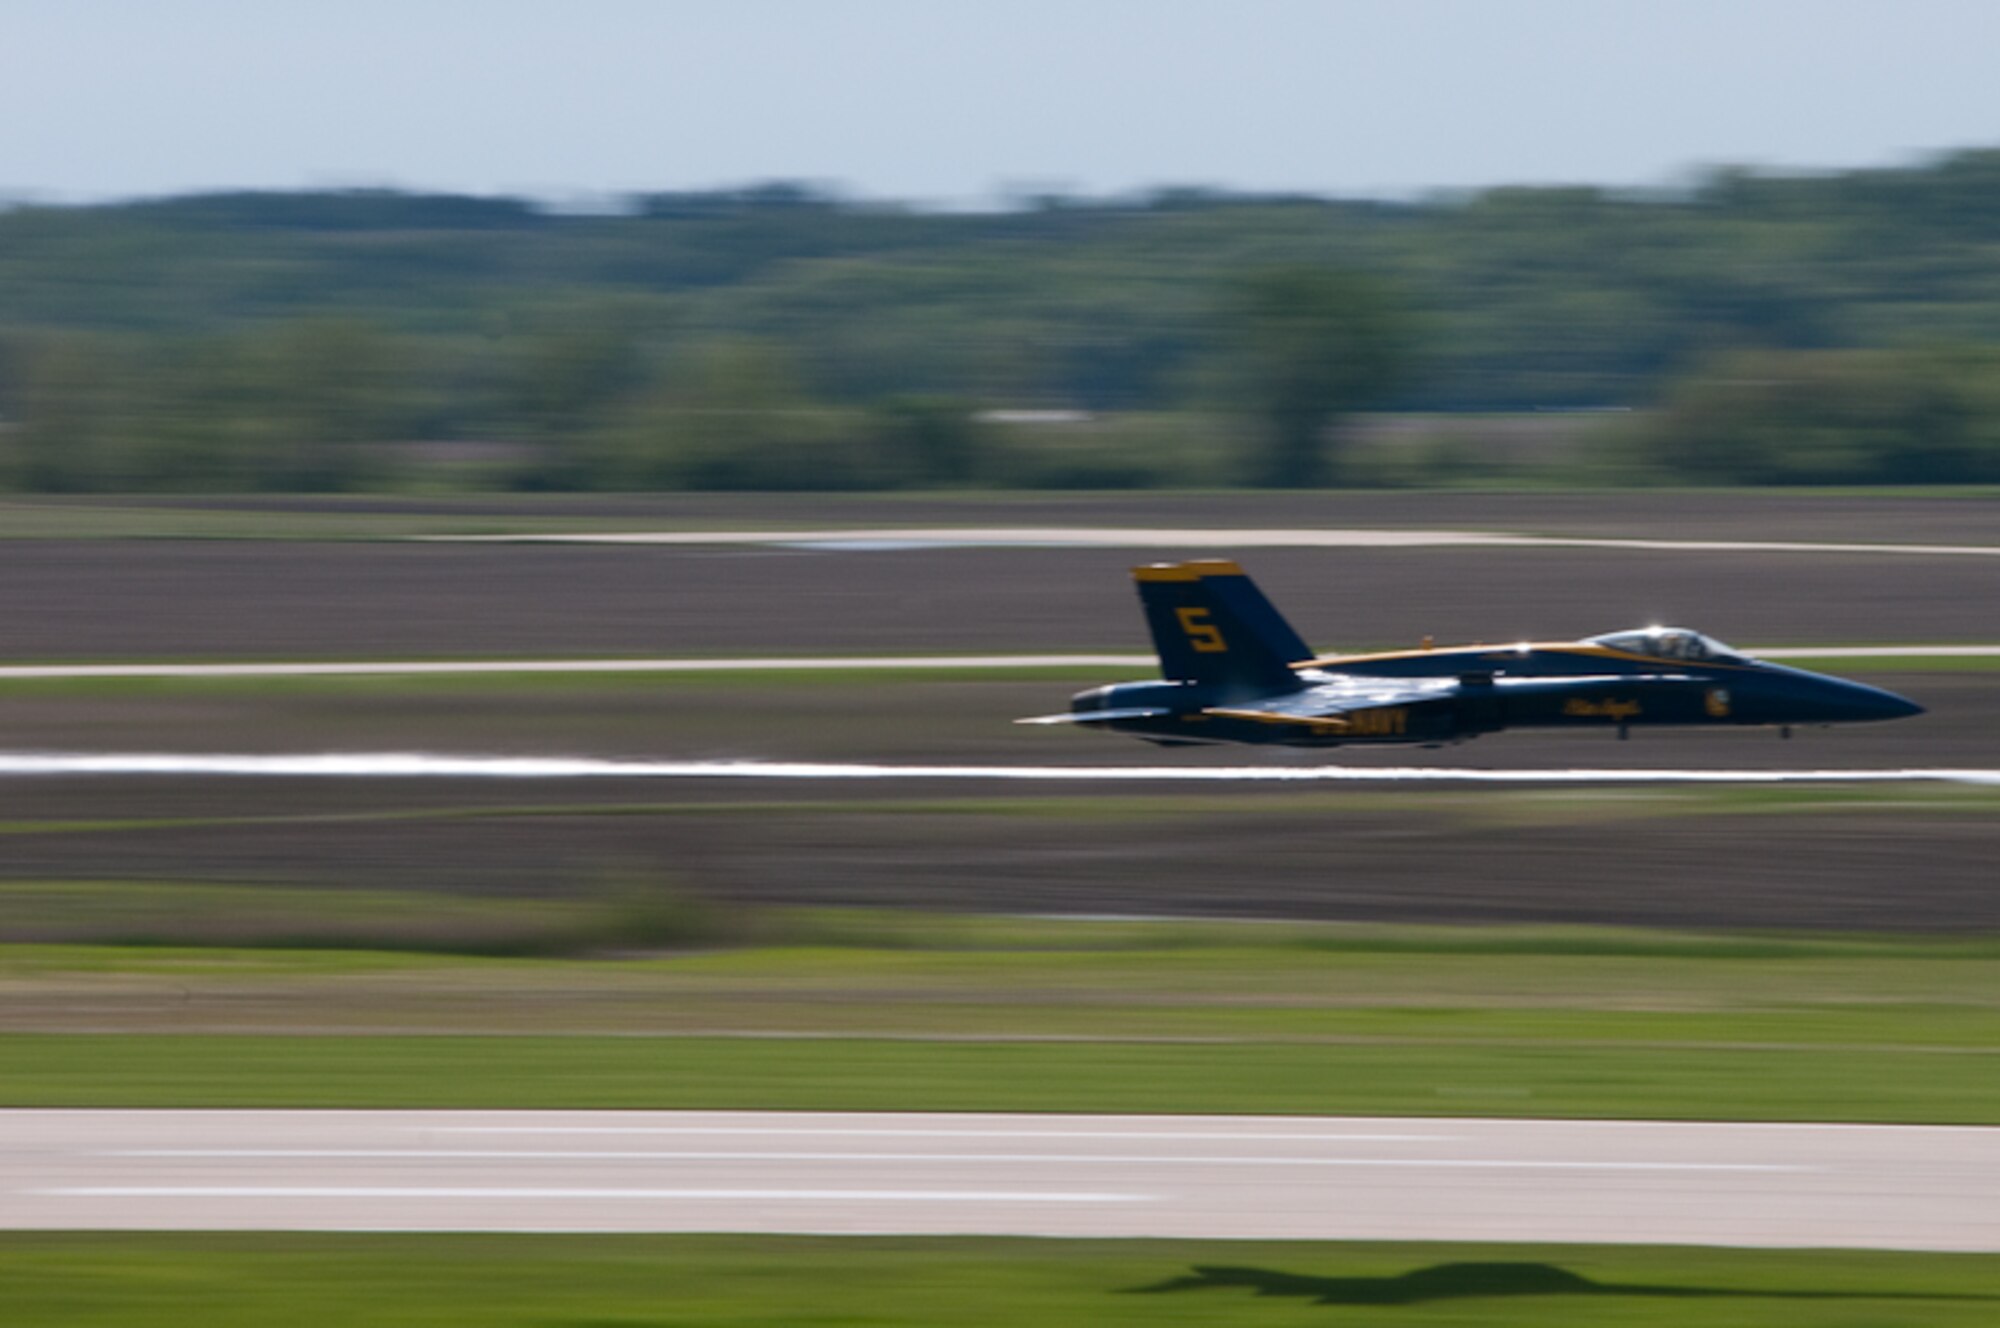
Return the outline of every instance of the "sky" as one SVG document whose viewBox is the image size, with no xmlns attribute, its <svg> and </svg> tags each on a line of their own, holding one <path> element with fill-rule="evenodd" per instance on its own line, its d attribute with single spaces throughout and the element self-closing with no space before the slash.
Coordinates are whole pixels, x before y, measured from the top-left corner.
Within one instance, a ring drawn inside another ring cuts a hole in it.
<svg viewBox="0 0 2000 1328">
<path fill-rule="evenodd" d="M 2000 144 L 2000 4 L 1985 0 L 911 0 L 41 0 L 0 0 L 0 198 L 81 201 L 228 188 L 389 187 L 523 195 L 580 205 L 629 193 L 793 178 L 932 207 L 986 207 L 1036 191 L 1099 195 L 1184 184 L 1342 196 L 1406 197 L 1502 184 L 1675 185 L 1716 164 L 1810 171 L 1908 163 L 1947 149 Z"/>
</svg>

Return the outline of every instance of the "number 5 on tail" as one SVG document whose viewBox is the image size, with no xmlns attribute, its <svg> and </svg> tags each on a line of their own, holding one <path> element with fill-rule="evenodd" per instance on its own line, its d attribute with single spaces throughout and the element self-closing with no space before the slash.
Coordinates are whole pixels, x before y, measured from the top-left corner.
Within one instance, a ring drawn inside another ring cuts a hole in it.
<svg viewBox="0 0 2000 1328">
<path fill-rule="evenodd" d="M 1228 651 L 1228 646 L 1219 628 L 1210 621 L 1210 610 L 1205 607 L 1180 607 L 1176 612 L 1177 618 L 1193 649 L 1200 653 L 1221 653 Z"/>
</svg>

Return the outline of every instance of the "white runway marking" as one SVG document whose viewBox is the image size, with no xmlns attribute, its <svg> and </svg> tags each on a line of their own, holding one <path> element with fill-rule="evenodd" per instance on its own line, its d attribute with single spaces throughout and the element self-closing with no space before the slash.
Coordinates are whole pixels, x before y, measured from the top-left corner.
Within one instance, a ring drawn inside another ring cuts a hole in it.
<svg viewBox="0 0 2000 1328">
<path fill-rule="evenodd" d="M 424 1133 L 451 1134 L 749 1136 L 1020 1139 L 1133 1140 L 1204 1140 L 1310 1142 L 1448 1142 L 1460 1137 L 1452 1134 L 1282 1132 L 1262 1130 L 1233 1133 L 1221 1130 L 1179 1131 L 1168 1129 L 1139 1131 L 1039 1129 L 1027 1130 L 980 1129 L 785 1127 L 707 1126 L 575 1126 L 496 1125 L 426 1127 Z"/>
<path fill-rule="evenodd" d="M 0 664 L 0 681 L 84 679 L 201 679 L 375 676 L 467 676 L 498 675 L 756 672 L 1130 668 L 1136 674 L 1156 668 L 1155 656 L 1138 654 L 1072 653 L 1063 654 L 783 657 L 494 660 L 47 664 Z M 1749 650 L 1764 659 L 1873 660 L 2000 657 L 2000 644 L 1939 644 L 1931 645 L 1791 647 Z"/>
<path fill-rule="evenodd" d="M 640 1151 L 313 1149 L 150 1149 L 110 1151 L 103 1156 L 137 1158 L 482 1161 L 771 1161 L 1013 1164 L 1017 1163 L 1176 1166 L 1378 1167 L 1382 1168 L 1722 1172 L 1798 1172 L 1819 1169 L 1781 1164 L 1688 1162 L 1291 1156 L 1095 1154 L 752 1151 Z"/>
<path fill-rule="evenodd" d="M 465 543 L 539 543 L 680 546 L 776 545 L 815 551 L 888 552 L 984 547 L 1105 548 L 1191 550 L 1286 548 L 1593 548 L 1680 552 L 1882 554 L 2000 557 L 2000 545 L 1882 544 L 1805 541 L 1692 540 L 1538 535 L 1501 532 L 1452 530 L 1215 528 L 1211 529 L 1017 527 L 904 528 L 737 531 L 673 531 L 415 536 L 418 541 Z"/>
<path fill-rule="evenodd" d="M 1097 1193 L 1025 1191 L 943 1191 L 831 1189 L 621 1188 L 298 1186 L 95 1186 L 57 1188 L 38 1192 L 54 1197 L 145 1198 L 549 1199 L 652 1200 L 659 1199 L 979 1203 L 984 1202 L 1061 1203 L 1132 1203 L 1149 1201 L 1153 1196 Z"/>
<path fill-rule="evenodd" d="M 0 777 L 129 776 L 305 778 L 890 780 L 1092 783 L 1431 783 L 1555 785 L 1610 784 L 1768 785 L 1910 782 L 2000 785 L 2000 769 L 1955 768 L 1801 769 L 1484 769 L 1459 767 L 1269 766 L 1076 766 L 888 764 L 837 762 L 619 760 L 581 757 L 465 756 L 425 753 L 260 754 L 0 752 Z"/>
</svg>

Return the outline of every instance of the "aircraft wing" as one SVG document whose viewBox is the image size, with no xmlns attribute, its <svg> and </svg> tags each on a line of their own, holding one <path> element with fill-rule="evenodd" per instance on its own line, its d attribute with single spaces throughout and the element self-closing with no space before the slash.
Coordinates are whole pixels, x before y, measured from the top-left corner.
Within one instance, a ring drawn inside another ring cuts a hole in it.
<svg viewBox="0 0 2000 1328">
<path fill-rule="evenodd" d="M 1409 730 L 1411 708 L 1451 702 L 1467 689 L 1466 680 L 1455 676 L 1408 677 L 1337 675 L 1300 690 L 1204 707 L 1198 713 L 1219 718 L 1276 725 L 1325 736 L 1400 737 Z M 1590 701 L 1608 694 L 1621 696 L 1652 687 L 1697 685 L 1699 680 L 1684 674 L 1568 675 L 1493 679 L 1486 687 L 1495 697 L 1548 695 Z M 1129 707 L 1037 716 L 1014 721 L 1023 724 L 1050 725 L 1072 724 L 1087 725 L 1160 718 L 1183 712 L 1164 707 Z"/>
<path fill-rule="evenodd" d="M 1328 733 L 1348 732 L 1372 728 L 1368 718 L 1371 713 L 1449 699 L 1461 689 L 1459 679 L 1447 677 L 1402 678 L 1347 676 L 1296 692 L 1205 708 L 1203 713 L 1219 717 L 1294 726 Z"/>
</svg>

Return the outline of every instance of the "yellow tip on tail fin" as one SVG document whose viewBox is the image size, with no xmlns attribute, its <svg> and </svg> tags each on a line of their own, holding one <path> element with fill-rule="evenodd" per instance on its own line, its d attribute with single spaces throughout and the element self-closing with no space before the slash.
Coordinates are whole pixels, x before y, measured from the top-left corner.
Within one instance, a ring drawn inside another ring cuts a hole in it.
<svg viewBox="0 0 2000 1328">
<path fill-rule="evenodd" d="M 1170 582 L 1187 583 L 1198 581 L 1201 576 L 1189 566 L 1184 564 L 1157 563 L 1133 568 L 1133 576 L 1136 581 L 1144 583 Z"/>
</svg>

